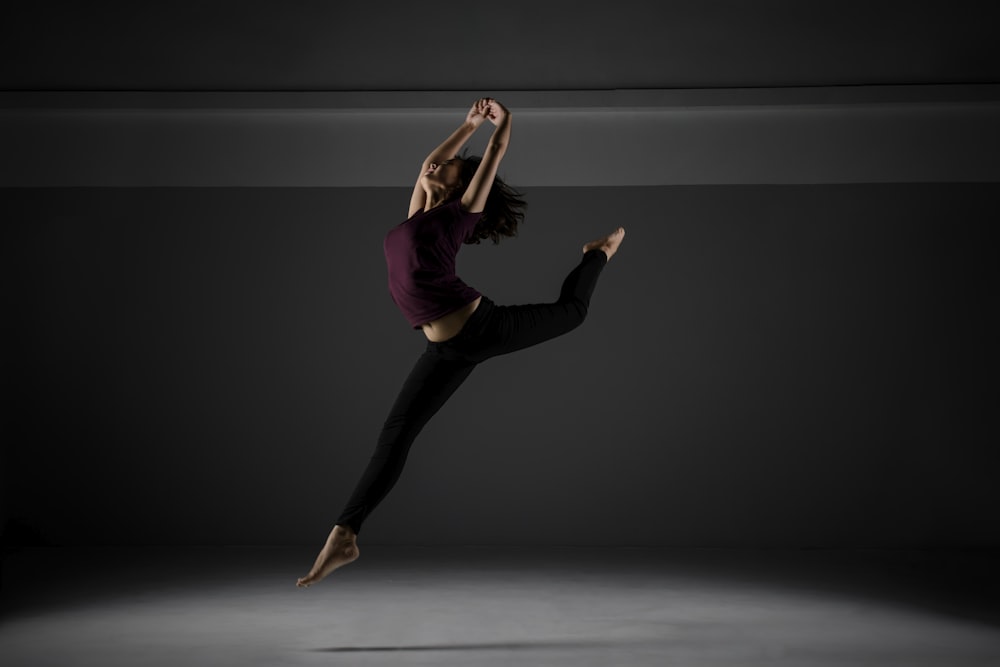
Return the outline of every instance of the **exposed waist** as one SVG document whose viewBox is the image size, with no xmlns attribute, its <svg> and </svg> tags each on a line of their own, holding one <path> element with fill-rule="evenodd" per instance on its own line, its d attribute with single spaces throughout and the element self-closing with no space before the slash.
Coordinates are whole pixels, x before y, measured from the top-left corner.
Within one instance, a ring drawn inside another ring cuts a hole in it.
<svg viewBox="0 0 1000 667">
<path fill-rule="evenodd" d="M 444 342 L 458 335 L 480 307 L 482 300 L 486 297 L 480 296 L 460 308 L 430 322 L 423 324 L 422 328 L 425 335 L 430 342 Z"/>
</svg>

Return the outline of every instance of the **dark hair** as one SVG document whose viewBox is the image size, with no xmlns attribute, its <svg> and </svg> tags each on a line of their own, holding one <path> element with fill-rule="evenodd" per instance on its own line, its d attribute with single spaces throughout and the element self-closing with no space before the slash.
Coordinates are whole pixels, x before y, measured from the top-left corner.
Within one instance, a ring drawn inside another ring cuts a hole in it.
<svg viewBox="0 0 1000 667">
<path fill-rule="evenodd" d="M 495 177 L 489 192 L 482 216 L 465 243 L 470 244 L 478 244 L 485 239 L 489 239 L 497 245 L 502 237 L 516 237 L 518 225 L 523 221 L 526 201 L 522 198 L 522 194 L 507 184 L 500 177 Z M 479 156 L 461 155 L 462 165 L 460 176 L 464 190 L 471 181 L 482 160 Z"/>
</svg>

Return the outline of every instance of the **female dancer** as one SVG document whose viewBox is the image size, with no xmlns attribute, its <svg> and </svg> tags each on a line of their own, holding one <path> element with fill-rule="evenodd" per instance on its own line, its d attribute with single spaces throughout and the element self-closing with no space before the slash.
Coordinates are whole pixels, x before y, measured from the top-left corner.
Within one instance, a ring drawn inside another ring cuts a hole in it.
<svg viewBox="0 0 1000 667">
<path fill-rule="evenodd" d="M 420 430 L 465 380 L 477 364 L 489 358 L 529 347 L 569 332 L 583 322 L 599 276 L 625 236 L 623 228 L 583 246 L 583 258 L 564 280 L 558 302 L 546 304 L 499 306 L 455 276 L 455 258 L 462 243 L 478 243 L 487 237 L 497 244 L 501 237 L 514 237 L 526 203 L 496 175 L 511 135 L 511 112 L 491 97 L 475 101 L 462 125 L 425 159 L 411 197 L 408 219 L 388 232 L 384 245 L 391 296 L 410 324 L 424 333 L 429 342 L 405 382 L 385 422 L 373 456 L 308 575 L 297 580 L 300 587 L 310 586 L 359 556 L 357 537 L 363 521 L 396 483 L 410 447 Z M 487 118 L 495 127 L 482 158 L 455 156 Z"/>
</svg>

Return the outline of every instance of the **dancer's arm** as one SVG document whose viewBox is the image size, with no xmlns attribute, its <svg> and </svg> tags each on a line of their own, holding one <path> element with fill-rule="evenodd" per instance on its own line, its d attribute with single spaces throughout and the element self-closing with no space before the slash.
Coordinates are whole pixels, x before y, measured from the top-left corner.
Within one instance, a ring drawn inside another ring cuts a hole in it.
<svg viewBox="0 0 1000 667">
<path fill-rule="evenodd" d="M 485 113 L 487 108 L 486 99 L 484 98 L 474 103 L 462 124 L 440 145 L 429 154 L 423 162 L 412 193 L 409 211 L 411 216 L 419 210 L 422 210 L 426 202 L 426 194 L 420 182 L 421 177 L 427 172 L 430 167 L 431 163 L 439 164 L 456 156 L 472 135 L 486 119 Z"/>
<path fill-rule="evenodd" d="M 509 143 L 511 131 L 511 114 L 503 105 L 491 98 L 487 98 L 488 106 L 485 115 L 495 126 L 494 130 L 483 156 L 482 160 L 465 193 L 462 198 L 462 206 L 466 211 L 477 213 L 484 210 L 488 196 L 499 166 Z"/>
</svg>

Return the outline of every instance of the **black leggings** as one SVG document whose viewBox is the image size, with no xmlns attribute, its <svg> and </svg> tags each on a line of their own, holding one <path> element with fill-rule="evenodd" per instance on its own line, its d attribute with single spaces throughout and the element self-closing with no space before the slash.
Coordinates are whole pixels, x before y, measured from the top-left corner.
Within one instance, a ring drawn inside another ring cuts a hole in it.
<svg viewBox="0 0 1000 667">
<path fill-rule="evenodd" d="M 607 260 L 606 254 L 599 248 L 586 253 L 580 263 L 566 277 L 556 303 L 508 306 L 497 306 L 484 295 L 477 308 L 456 336 L 441 343 L 430 342 L 405 381 L 384 424 L 373 455 L 350 499 L 336 523 L 350 527 L 357 533 L 365 519 L 384 498 L 399 478 L 411 445 L 421 430 L 465 380 L 477 364 L 487 359 L 538 344 L 566 333 L 580 325 L 587 315 L 591 296 Z"/>
</svg>

